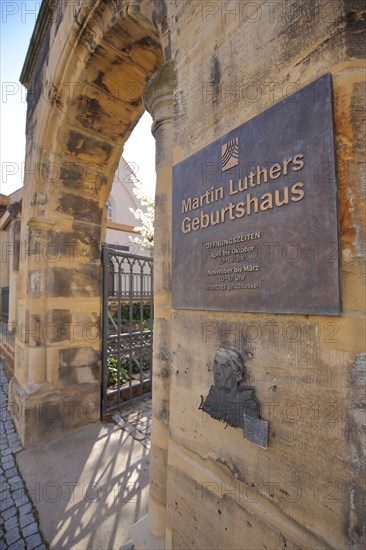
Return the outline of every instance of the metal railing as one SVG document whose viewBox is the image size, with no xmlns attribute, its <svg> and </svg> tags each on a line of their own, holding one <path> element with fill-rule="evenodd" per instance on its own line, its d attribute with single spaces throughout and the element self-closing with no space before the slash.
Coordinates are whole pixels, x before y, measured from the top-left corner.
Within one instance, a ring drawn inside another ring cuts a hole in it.
<svg viewBox="0 0 366 550">
<path fill-rule="evenodd" d="M 5 323 L 7 323 L 9 318 L 9 287 L 3 287 L 1 290 L 1 320 Z"/>
<path fill-rule="evenodd" d="M 125 404 L 151 393 L 153 326 L 153 259 L 126 253 L 108 246 L 103 246 L 103 364 L 102 397 L 102 411 L 103 417 L 120 408 Z"/>
</svg>

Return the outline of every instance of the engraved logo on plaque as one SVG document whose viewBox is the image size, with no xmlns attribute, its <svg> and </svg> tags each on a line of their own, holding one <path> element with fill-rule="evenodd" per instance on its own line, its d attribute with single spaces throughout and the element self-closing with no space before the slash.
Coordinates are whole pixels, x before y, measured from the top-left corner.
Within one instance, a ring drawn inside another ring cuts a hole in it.
<svg viewBox="0 0 366 550">
<path fill-rule="evenodd" d="M 222 145 L 221 149 L 222 157 L 222 172 L 239 165 L 239 138 L 236 138 L 229 141 Z"/>
</svg>

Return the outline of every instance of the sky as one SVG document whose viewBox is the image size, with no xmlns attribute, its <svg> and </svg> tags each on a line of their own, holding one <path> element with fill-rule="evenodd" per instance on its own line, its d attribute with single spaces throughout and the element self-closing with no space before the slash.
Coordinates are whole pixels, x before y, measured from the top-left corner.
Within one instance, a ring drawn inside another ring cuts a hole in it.
<svg viewBox="0 0 366 550">
<path fill-rule="evenodd" d="M 0 160 L 1 168 L 0 193 L 8 195 L 23 185 L 25 145 L 26 95 L 26 91 L 19 81 L 20 76 L 41 2 L 32 0 L 24 1 L 17 1 L 0 0 L 1 11 L 0 32 L 0 76 L 1 86 L 0 109 L 1 130 L 0 139 Z M 155 186 L 155 141 L 151 134 L 151 116 L 146 112 L 142 117 L 125 145 L 123 156 L 133 169 L 136 175 L 153 195 Z"/>
</svg>

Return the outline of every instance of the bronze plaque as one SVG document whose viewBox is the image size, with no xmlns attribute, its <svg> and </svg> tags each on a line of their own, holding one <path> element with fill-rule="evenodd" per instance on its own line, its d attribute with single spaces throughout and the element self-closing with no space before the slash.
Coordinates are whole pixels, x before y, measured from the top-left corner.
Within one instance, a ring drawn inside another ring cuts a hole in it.
<svg viewBox="0 0 366 550">
<path fill-rule="evenodd" d="M 336 169 L 335 164 L 331 74 L 327 74 L 235 129 L 175 166 L 173 170 L 173 276 L 172 299 L 174 308 L 231 311 L 337 315 L 341 312 Z"/>
</svg>

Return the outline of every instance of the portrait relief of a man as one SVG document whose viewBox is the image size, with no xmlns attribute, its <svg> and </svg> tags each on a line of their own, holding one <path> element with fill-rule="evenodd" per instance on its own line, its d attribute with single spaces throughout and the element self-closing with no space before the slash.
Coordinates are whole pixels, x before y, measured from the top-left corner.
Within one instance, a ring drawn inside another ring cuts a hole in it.
<svg viewBox="0 0 366 550">
<path fill-rule="evenodd" d="M 239 353 L 231 349 L 220 347 L 215 353 L 213 370 L 214 372 L 214 385 L 212 385 L 206 398 L 199 408 L 208 413 L 212 418 L 225 421 L 231 426 L 244 428 L 244 415 L 257 419 L 259 418 L 259 407 L 257 402 L 254 397 L 254 387 L 240 385 L 243 379 L 245 374 L 243 361 Z"/>
</svg>

